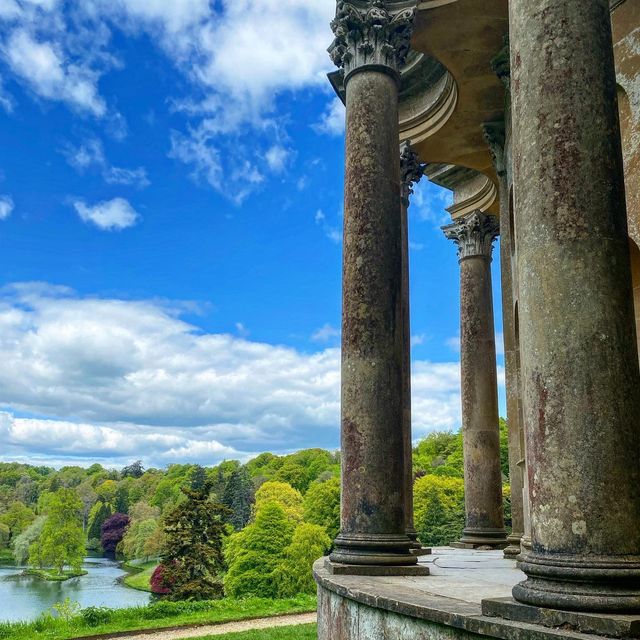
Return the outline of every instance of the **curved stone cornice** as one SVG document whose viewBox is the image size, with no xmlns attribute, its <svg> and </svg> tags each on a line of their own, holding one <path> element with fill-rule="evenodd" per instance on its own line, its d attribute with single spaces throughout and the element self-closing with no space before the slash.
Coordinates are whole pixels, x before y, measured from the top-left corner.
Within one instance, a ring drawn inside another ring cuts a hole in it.
<svg viewBox="0 0 640 640">
<path fill-rule="evenodd" d="M 405 208 L 409 208 L 409 199 L 413 192 L 413 185 L 419 182 L 424 174 L 426 164 L 421 162 L 418 156 L 413 150 L 409 142 L 404 142 L 400 148 L 400 163 L 401 185 L 401 197 Z"/>
<path fill-rule="evenodd" d="M 375 0 L 367 2 L 360 0 L 338 0 L 335 19 L 330 23 L 335 39 L 328 51 L 335 65 L 345 70 L 345 83 L 351 74 L 361 69 L 374 68 L 390 72 L 397 76 L 410 50 L 410 41 L 416 9 L 415 4 L 392 12 L 383 0 Z"/>
<path fill-rule="evenodd" d="M 494 241 L 499 234 L 499 220 L 493 216 L 487 215 L 480 211 L 474 212 L 456 220 L 452 223 L 442 227 L 445 236 L 455 242 L 458 248 L 458 260 L 474 257 L 483 257 L 491 259 Z"/>
</svg>

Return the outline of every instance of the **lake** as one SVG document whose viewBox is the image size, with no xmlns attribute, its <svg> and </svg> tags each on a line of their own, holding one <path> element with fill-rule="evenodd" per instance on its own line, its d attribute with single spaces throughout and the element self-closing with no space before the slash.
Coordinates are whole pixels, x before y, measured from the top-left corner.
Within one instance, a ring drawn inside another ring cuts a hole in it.
<svg viewBox="0 0 640 640">
<path fill-rule="evenodd" d="M 87 575 L 62 582 L 50 582 L 34 577 L 21 575 L 22 568 L 0 567 L 0 621 L 17 621 L 32 620 L 56 603 L 68 597 L 73 601 L 79 602 L 82 607 L 93 606 L 106 606 L 112 608 L 121 608 L 146 604 L 152 599 L 150 594 L 125 587 L 119 579 L 126 575 L 119 562 L 106 558 L 86 558 L 83 568 L 88 571 Z"/>
</svg>

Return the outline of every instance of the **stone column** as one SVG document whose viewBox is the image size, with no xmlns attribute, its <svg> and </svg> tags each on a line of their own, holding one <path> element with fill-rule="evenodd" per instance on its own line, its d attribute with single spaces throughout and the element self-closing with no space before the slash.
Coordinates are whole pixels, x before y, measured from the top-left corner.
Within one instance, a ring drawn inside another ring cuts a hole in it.
<svg viewBox="0 0 640 640">
<path fill-rule="evenodd" d="M 403 362 L 401 213 L 398 144 L 398 93 L 399 67 L 408 53 L 414 9 L 391 14 L 382 1 L 364 2 L 339 2 L 332 28 L 336 38 L 329 51 L 334 62 L 345 70 L 346 106 L 346 153 L 343 270 L 342 361 L 342 414 L 341 419 L 342 479 L 341 530 L 330 558 L 335 571 L 342 571 L 345 565 L 358 565 L 361 574 L 367 566 L 409 567 L 416 564 L 417 558 L 410 553 L 411 542 L 406 533 L 402 374 Z"/>
<path fill-rule="evenodd" d="M 498 234 L 499 223 L 494 217 L 475 211 L 442 228 L 445 235 L 456 242 L 460 262 L 462 411 L 466 525 L 459 545 L 467 547 L 487 546 L 500 548 L 506 546 L 506 534 L 503 517 L 500 453 L 496 355 L 491 276 L 491 259 L 493 243 Z"/>
<path fill-rule="evenodd" d="M 640 609 L 640 378 L 637 355 L 623 173 L 609 7 L 609 0 L 566 0 L 562 2 L 510 0 L 511 78 L 513 109 L 515 209 L 518 256 L 520 342 L 533 548 L 523 554 L 520 566 L 529 579 L 514 588 L 514 597 L 523 603 L 571 610 L 627 611 Z"/>
<path fill-rule="evenodd" d="M 519 402 L 518 364 L 514 309 L 514 296 L 512 270 L 513 253 L 509 190 L 506 161 L 504 148 L 505 140 L 504 122 L 486 124 L 484 128 L 484 136 L 492 154 L 498 179 L 500 208 L 500 253 L 505 372 L 509 453 L 509 473 L 510 477 L 512 533 L 507 538 L 508 545 L 504 551 L 505 558 L 515 558 L 520 552 L 520 542 L 524 532 L 523 493 L 523 473 L 521 443 L 521 427 Z"/>
<path fill-rule="evenodd" d="M 401 223 L 402 265 L 402 323 L 403 363 L 402 374 L 404 454 L 406 531 L 412 543 L 411 552 L 417 555 L 426 555 L 430 553 L 429 549 L 423 547 L 419 540 L 414 521 L 412 450 L 411 378 L 411 347 L 410 314 L 409 257 L 408 209 L 414 184 L 419 182 L 424 174 L 425 164 L 420 162 L 418 156 L 411 148 L 409 141 L 402 143 L 400 150 Z"/>
</svg>

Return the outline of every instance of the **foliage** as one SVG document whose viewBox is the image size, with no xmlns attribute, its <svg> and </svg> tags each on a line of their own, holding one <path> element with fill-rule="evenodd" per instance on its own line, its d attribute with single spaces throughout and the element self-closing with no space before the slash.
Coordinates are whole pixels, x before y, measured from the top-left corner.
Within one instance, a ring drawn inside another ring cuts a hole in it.
<svg viewBox="0 0 640 640">
<path fill-rule="evenodd" d="M 253 486 L 248 472 L 246 468 L 242 467 L 232 472 L 226 485 L 223 495 L 222 502 L 229 510 L 228 522 L 233 526 L 235 530 L 239 530 L 245 527 L 249 521 L 251 514 L 252 505 L 255 501 Z"/>
<path fill-rule="evenodd" d="M 17 566 L 26 565 L 29 560 L 29 550 L 31 546 L 41 535 L 45 521 L 45 517 L 39 517 L 13 541 L 13 553 Z"/>
<path fill-rule="evenodd" d="M 287 516 L 292 522 L 297 523 L 302 520 L 303 503 L 302 494 L 287 483 L 276 481 L 267 481 L 256 491 L 255 498 L 255 507 L 256 513 L 264 505 L 271 502 L 278 504 L 284 511 Z"/>
<path fill-rule="evenodd" d="M 135 607 L 123 609 L 108 609 L 100 607 L 88 607 L 67 621 L 46 612 L 35 621 L 27 623 L 0 623 L 0 637 L 4 640 L 32 640 L 36 638 L 45 638 L 49 640 L 63 640 L 90 635 L 111 635 L 118 632 L 203 624 L 212 624 L 293 613 L 313 612 L 317 608 L 315 596 L 300 595 L 295 598 L 280 600 L 253 598 L 238 600 L 226 598 L 221 600 L 174 602 L 163 600 L 144 607 Z M 299 637 L 295 636 L 296 640 L 306 639 L 307 635 Z"/>
<path fill-rule="evenodd" d="M 89 516 L 87 535 L 88 538 L 95 538 L 99 539 L 101 535 L 102 524 L 113 514 L 113 510 L 110 504 L 106 503 L 101 500 L 98 500 L 91 509 Z"/>
<path fill-rule="evenodd" d="M 10 505 L 8 510 L 0 516 L 0 523 L 6 525 L 9 529 L 10 535 L 10 539 L 17 537 L 23 531 L 35 520 L 36 516 L 33 510 L 21 502 L 15 501 Z"/>
<path fill-rule="evenodd" d="M 124 467 L 121 472 L 122 478 L 130 477 L 136 479 L 141 477 L 144 473 L 144 469 L 141 461 L 137 460 L 129 465 Z"/>
<path fill-rule="evenodd" d="M 171 585 L 165 571 L 165 564 L 159 564 L 152 573 L 150 580 L 151 592 L 160 595 L 169 595 L 171 592 Z"/>
<path fill-rule="evenodd" d="M 505 419 L 500 418 L 499 422 L 500 436 L 500 455 L 502 475 L 508 482 L 509 478 L 509 462 L 508 439 L 508 425 Z"/>
<path fill-rule="evenodd" d="M 316 481 L 310 486 L 304 498 L 303 509 L 303 513 L 304 521 L 323 526 L 331 540 L 335 539 L 340 529 L 340 479 L 337 477 L 332 477 L 324 482 Z"/>
<path fill-rule="evenodd" d="M 294 532 L 291 544 L 284 550 L 284 559 L 275 572 L 275 576 L 278 587 L 278 597 L 291 597 L 301 593 L 313 594 L 316 590 L 316 585 L 312 573 L 312 564 L 326 553 L 332 543 L 324 527 L 315 524 L 303 523 L 298 526 Z"/>
<path fill-rule="evenodd" d="M 419 475 L 430 474 L 463 478 L 462 434 L 450 432 L 432 432 L 414 448 L 413 457 L 414 472 Z"/>
<path fill-rule="evenodd" d="M 68 622 L 73 618 L 79 615 L 81 608 L 79 603 L 74 601 L 72 601 L 68 596 L 64 601 L 56 603 L 51 607 L 56 616 L 67 622 Z"/>
<path fill-rule="evenodd" d="M 458 478 L 427 475 L 415 481 L 414 488 L 414 498 L 415 526 L 423 543 L 427 545 L 447 545 L 459 538 L 464 527 L 464 481 Z"/>
<path fill-rule="evenodd" d="M 85 548 L 83 531 L 81 525 L 81 516 L 82 504 L 75 490 L 62 488 L 51 496 L 43 528 L 39 537 L 29 548 L 29 564 L 36 564 L 41 567 L 52 566 L 61 574 L 65 565 L 70 566 L 72 570 L 79 571 L 84 557 Z"/>
<path fill-rule="evenodd" d="M 224 519 L 227 515 L 225 506 L 213 502 L 209 497 L 209 487 L 207 482 L 200 490 L 182 488 L 186 499 L 175 507 L 164 519 L 164 530 L 166 537 L 165 550 L 162 555 L 162 563 L 164 567 L 162 574 L 164 584 L 170 587 L 170 597 L 175 600 L 190 599 L 214 599 L 223 595 L 222 583 L 219 577 L 224 568 L 222 548 L 225 530 Z"/>
<path fill-rule="evenodd" d="M 261 504 L 256 503 L 256 519 L 241 531 L 230 536 L 225 546 L 225 556 L 228 566 L 224 581 L 225 591 L 228 596 L 237 597 L 255 596 L 276 598 L 278 592 L 277 571 L 284 558 L 285 549 L 291 544 L 295 524 L 281 505 L 274 501 L 269 501 Z"/>
<path fill-rule="evenodd" d="M 101 527 L 101 537 L 100 539 L 103 550 L 107 553 L 115 553 L 119 543 L 121 542 L 125 534 L 127 528 L 130 522 L 129 516 L 121 513 L 115 513 L 104 521 Z"/>
</svg>

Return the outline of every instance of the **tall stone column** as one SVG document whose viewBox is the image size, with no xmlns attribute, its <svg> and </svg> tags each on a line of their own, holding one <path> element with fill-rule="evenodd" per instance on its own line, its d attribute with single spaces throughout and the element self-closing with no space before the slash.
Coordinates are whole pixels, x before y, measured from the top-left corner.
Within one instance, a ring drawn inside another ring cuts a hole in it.
<svg viewBox="0 0 640 640">
<path fill-rule="evenodd" d="M 342 358 L 342 414 L 341 419 L 342 477 L 341 530 L 330 558 L 333 565 L 359 565 L 358 573 L 368 566 L 409 567 L 416 564 L 417 558 L 410 553 L 411 542 L 406 533 L 402 373 L 403 361 L 401 204 L 398 147 L 398 94 L 399 66 L 408 54 L 414 9 L 392 14 L 380 2 L 339 1 L 332 28 L 336 38 L 329 51 L 334 62 L 345 70 L 346 106 L 346 152 L 343 271 Z"/>
<path fill-rule="evenodd" d="M 423 555 L 429 554 L 430 550 L 423 547 L 419 540 L 414 521 L 413 480 L 412 435 L 411 392 L 411 342 L 410 319 L 409 254 L 408 212 L 414 184 L 418 183 L 424 174 L 425 164 L 420 162 L 418 156 L 411 148 L 409 141 L 402 143 L 400 150 L 401 229 L 402 261 L 401 289 L 402 293 L 402 332 L 403 354 L 402 381 L 404 463 L 406 531 L 412 543 L 411 548 L 412 554 Z"/>
<path fill-rule="evenodd" d="M 520 544 L 524 531 L 523 490 L 523 473 L 521 443 L 521 423 L 520 419 L 517 346 L 515 327 L 513 278 L 512 274 L 513 246 L 510 212 L 510 203 L 506 161 L 504 148 L 505 140 L 504 122 L 485 124 L 484 129 L 485 139 L 491 151 L 498 179 L 500 208 L 500 253 L 505 372 L 507 411 L 512 531 L 507 539 L 508 545 L 503 552 L 506 558 L 515 558 L 520 552 Z"/>
<path fill-rule="evenodd" d="M 497 374 L 491 274 L 491 259 L 493 243 L 498 234 L 498 220 L 479 211 L 475 211 L 442 228 L 445 235 L 457 244 L 460 263 L 462 412 L 466 525 L 459 545 L 474 547 L 483 546 L 506 547 L 506 533 L 503 516 L 498 411 Z"/>
<path fill-rule="evenodd" d="M 562 2 L 510 0 L 511 76 L 513 107 L 515 206 L 518 259 L 520 341 L 533 548 L 523 554 L 520 566 L 529 578 L 512 590 L 515 598 L 523 603 L 572 610 L 628 611 L 640 609 L 640 378 L 637 353 L 611 29 L 608 0 L 566 0 Z"/>
</svg>

